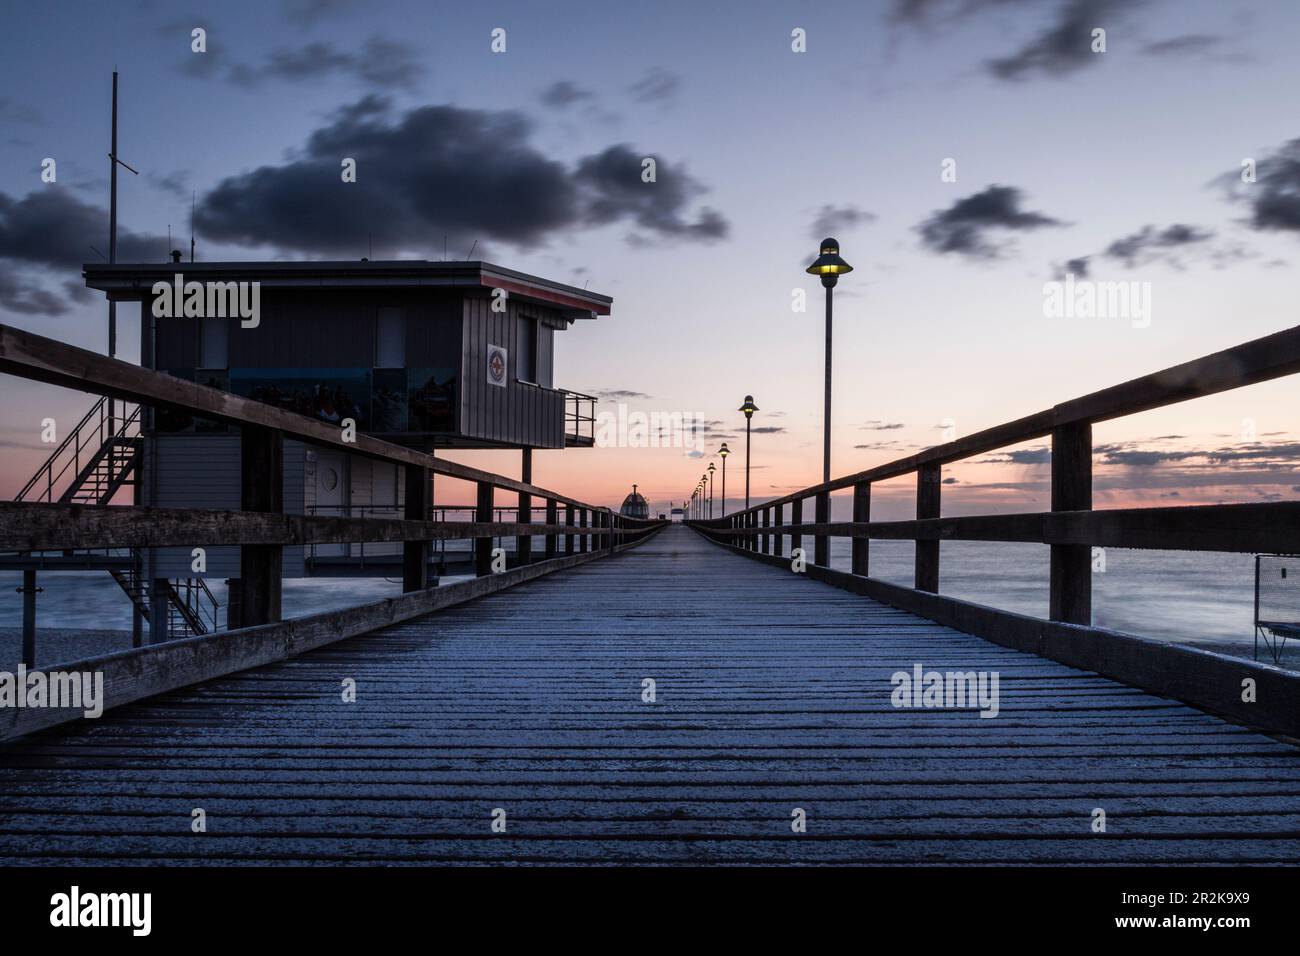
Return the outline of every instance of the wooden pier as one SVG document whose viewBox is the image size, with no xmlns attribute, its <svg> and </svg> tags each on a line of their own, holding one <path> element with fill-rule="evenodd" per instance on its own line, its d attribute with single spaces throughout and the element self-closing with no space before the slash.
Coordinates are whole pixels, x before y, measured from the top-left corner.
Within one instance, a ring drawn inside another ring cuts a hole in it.
<svg viewBox="0 0 1300 956">
<path fill-rule="evenodd" d="M 1013 651 L 824 584 L 732 555 L 685 528 L 675 527 L 626 553 L 277 663 L 117 709 L 100 720 L 34 735 L 0 755 L 0 858 L 31 863 L 371 862 L 704 863 L 1284 863 L 1300 858 L 1300 750 L 1180 704 L 1022 652 Z M 894 708 L 890 677 L 917 661 L 939 670 L 999 671 L 1002 710 L 995 720 L 964 710 Z M 342 679 L 356 680 L 356 703 L 341 700 Z M 196 807 L 206 812 L 207 833 L 189 830 Z M 790 829 L 796 807 L 807 814 L 806 834 Z M 490 829 L 496 808 L 505 810 L 506 833 Z M 642 702 L 645 678 L 656 681 L 655 703 Z M 1106 833 L 1091 832 L 1097 808 L 1106 812 Z"/>
</svg>

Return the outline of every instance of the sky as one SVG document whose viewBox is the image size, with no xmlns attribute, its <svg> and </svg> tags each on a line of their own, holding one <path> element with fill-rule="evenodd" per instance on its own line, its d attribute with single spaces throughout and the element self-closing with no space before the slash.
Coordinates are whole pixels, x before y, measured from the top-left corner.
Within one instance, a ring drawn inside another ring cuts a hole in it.
<svg viewBox="0 0 1300 956">
<path fill-rule="evenodd" d="M 836 288 L 832 473 L 852 473 L 1137 376 L 1291 326 L 1300 243 L 1300 136 L 1291 91 L 1300 88 L 1300 5 L 1286 0 L 867 0 L 856 2 L 460 3 L 294 0 L 213 3 L 1 1 L 0 18 L 0 322 L 104 351 L 107 307 L 79 276 L 107 247 L 110 73 L 120 70 L 119 156 L 140 173 L 119 176 L 119 261 L 157 260 L 189 235 L 192 198 L 199 259 L 430 258 L 473 256 L 613 296 L 612 316 L 577 324 L 557 338 L 555 385 L 602 396 L 600 410 L 698 414 L 706 423 L 700 448 L 605 448 L 537 452 L 533 481 L 566 494 L 616 506 L 635 481 L 657 513 L 684 499 L 726 440 L 730 508 L 743 491 L 744 395 L 753 394 L 752 498 L 778 497 L 821 480 L 823 289 L 803 271 L 828 233 L 854 268 Z M 1300 491 L 1294 382 L 1282 380 L 1096 427 L 1096 507 L 1274 500 Z M 1040 441 L 945 467 L 945 514 L 1043 510 L 1048 505 L 1046 445 Z M 10 497 L 42 461 L 41 419 L 75 424 L 91 397 L 0 376 L 0 492 Z M 1118 316 L 1046 315 L 1047 287 L 1069 274 L 1078 282 L 1129 282 L 1147 307 Z M 873 518 L 910 517 L 914 482 L 908 478 L 877 486 Z M 518 452 L 456 453 L 448 456 L 517 476 Z M 339 186 L 339 156 L 358 157 L 358 183 Z M 123 358 L 134 358 L 135 323 L 123 309 Z M 656 159 L 656 182 L 641 182 L 643 158 Z M 205 30 L 206 52 L 193 52 L 193 29 Z M 45 159 L 55 159 L 56 181 L 42 181 Z"/>
</svg>

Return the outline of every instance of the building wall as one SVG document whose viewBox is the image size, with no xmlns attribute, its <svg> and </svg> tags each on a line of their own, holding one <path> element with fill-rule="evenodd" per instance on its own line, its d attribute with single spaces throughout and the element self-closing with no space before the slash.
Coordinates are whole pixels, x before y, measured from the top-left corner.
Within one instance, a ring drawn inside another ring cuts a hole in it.
<svg viewBox="0 0 1300 956">
<path fill-rule="evenodd" d="M 545 448 L 564 448 L 564 402 L 562 393 L 545 386 L 552 381 L 553 336 L 555 329 L 568 325 L 551 310 L 508 300 L 505 312 L 492 312 L 490 295 L 466 295 L 464 303 L 464 365 L 461 372 L 460 411 L 461 430 L 464 435 L 503 443 Z M 527 333 L 528 324 L 520 319 L 529 319 L 539 323 L 538 372 L 539 384 L 522 383 L 519 368 L 520 336 Z M 495 386 L 488 381 L 487 364 L 490 344 L 507 349 L 506 387 Z"/>
<path fill-rule="evenodd" d="M 240 440 L 238 434 L 176 434 L 156 436 L 156 460 L 151 443 L 146 442 L 142 488 L 142 502 L 162 507 L 240 510 Z M 285 513 L 303 514 L 305 501 L 304 464 L 306 448 L 300 441 L 285 441 L 283 498 Z M 196 576 L 192 570 L 192 548 L 159 548 L 157 576 L 171 578 Z M 208 547 L 206 578 L 222 579 L 239 576 L 239 547 Z M 283 548 L 283 573 L 285 577 L 301 577 L 304 573 L 304 549 L 300 546 Z M 154 487 L 151 472 L 157 462 L 157 500 L 151 500 Z"/>
</svg>

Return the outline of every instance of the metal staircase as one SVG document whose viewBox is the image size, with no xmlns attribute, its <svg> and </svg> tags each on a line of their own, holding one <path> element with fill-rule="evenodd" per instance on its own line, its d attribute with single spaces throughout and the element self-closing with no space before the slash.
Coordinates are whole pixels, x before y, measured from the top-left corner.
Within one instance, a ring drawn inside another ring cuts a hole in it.
<svg viewBox="0 0 1300 956">
<path fill-rule="evenodd" d="M 142 442 L 140 431 L 140 407 L 102 397 L 62 442 L 16 496 L 17 501 L 54 502 L 69 504 L 108 505 L 123 488 L 133 486 L 139 473 Z M 202 578 L 183 578 L 160 581 L 166 592 L 168 634 L 184 637 L 204 634 L 217 629 L 219 603 Z M 132 549 L 130 567 L 109 572 L 147 621 L 150 617 L 152 600 L 149 582 L 140 571 L 145 559 L 140 549 Z"/>
</svg>

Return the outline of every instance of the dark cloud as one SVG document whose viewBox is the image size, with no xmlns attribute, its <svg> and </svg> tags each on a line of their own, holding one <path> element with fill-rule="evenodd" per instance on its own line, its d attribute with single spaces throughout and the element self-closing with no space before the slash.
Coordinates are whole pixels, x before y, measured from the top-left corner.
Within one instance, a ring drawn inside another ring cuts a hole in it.
<svg viewBox="0 0 1300 956">
<path fill-rule="evenodd" d="M 189 184 L 189 174 L 184 171 L 176 171 L 168 174 L 147 173 L 146 178 L 149 183 L 161 191 L 165 192 L 179 199 L 190 199 L 191 191 Z"/>
<path fill-rule="evenodd" d="M 1042 465 L 1050 463 L 1051 457 L 1051 451 L 1049 446 L 1043 446 L 1025 449 L 1016 449 L 980 459 L 975 463 L 984 464 Z"/>
<path fill-rule="evenodd" d="M 890 15 L 891 22 L 912 25 L 925 25 L 941 17 L 954 19 L 984 10 L 1009 7 L 1024 4 L 1030 0 L 895 0 Z"/>
<path fill-rule="evenodd" d="M 1300 232 L 1300 137 L 1286 143 L 1273 153 L 1259 160 L 1255 168 L 1256 180 L 1253 184 L 1241 182 L 1241 169 L 1223 175 L 1217 182 L 1226 188 L 1230 197 L 1248 205 L 1251 211 L 1249 222 L 1251 228 L 1261 231 Z"/>
<path fill-rule="evenodd" d="M 414 48 L 402 42 L 378 36 L 372 36 L 356 51 L 343 50 L 328 42 L 314 42 L 298 48 L 283 47 L 275 49 L 261 66 L 232 65 L 227 72 L 227 78 L 241 86 L 255 87 L 267 80 L 284 80 L 294 82 L 314 81 L 332 75 L 346 76 L 376 89 L 401 89 L 412 90 L 425 71 L 423 61 Z"/>
<path fill-rule="evenodd" d="M 903 423 L 886 422 L 879 420 L 871 420 L 859 427 L 863 430 L 878 431 L 897 430 L 905 427 Z"/>
<path fill-rule="evenodd" d="M 818 241 L 824 237 L 834 235 L 862 224 L 870 223 L 876 219 L 876 215 L 852 205 L 838 206 L 827 204 L 821 207 L 815 217 L 810 231 L 813 238 Z"/>
<path fill-rule="evenodd" d="M 43 119 L 40 113 L 28 106 L 17 102 L 8 97 L 0 97 L 0 123 L 23 123 L 33 125 L 43 125 Z"/>
<path fill-rule="evenodd" d="M 1147 44 L 1142 52 L 1159 56 L 1170 56 L 1193 55 L 1214 52 L 1222 46 L 1223 38 L 1205 34 L 1187 34 Z"/>
<path fill-rule="evenodd" d="M 107 250 L 108 218 L 106 210 L 83 202 L 67 190 L 49 185 L 18 200 L 0 192 L 0 283 L 0 307 L 23 314 L 61 315 L 69 309 L 68 298 L 78 302 L 88 301 L 88 294 L 77 279 L 83 263 L 95 257 L 90 246 Z M 118 224 L 118 261 L 164 261 L 166 252 L 165 238 L 133 233 Z M 64 296 L 41 287 L 42 272 L 63 280 Z"/>
<path fill-rule="evenodd" d="M 1063 76 L 1099 62 L 1106 55 L 1092 52 L 1092 30 L 1111 27 L 1121 13 L 1141 4 L 1141 0 L 1068 0 L 1057 9 L 1054 22 L 1044 31 L 1011 55 L 989 61 L 986 65 L 990 73 L 999 79 L 1013 81 L 1035 74 Z"/>
<path fill-rule="evenodd" d="M 581 88 L 567 80 L 560 80 L 545 88 L 540 95 L 540 99 L 543 104 L 558 109 L 563 109 L 582 101 L 589 101 L 594 99 L 595 95 L 592 91 Z"/>
<path fill-rule="evenodd" d="M 752 432 L 756 434 L 777 434 L 786 432 L 788 430 L 783 426 L 758 426 L 752 428 Z"/>
<path fill-rule="evenodd" d="M 671 101 L 676 97 L 680 84 L 680 77 L 675 74 L 661 68 L 652 68 L 640 79 L 627 88 L 634 99 L 640 102 L 658 102 L 665 103 Z"/>
<path fill-rule="evenodd" d="M 618 401 L 631 400 L 651 399 L 653 396 L 643 392 L 633 390 L 619 389 L 593 391 L 591 394 L 601 399 Z"/>
<path fill-rule="evenodd" d="M 1119 261 L 1130 267 L 1164 257 L 1169 252 L 1178 248 L 1205 242 L 1212 237 L 1212 233 L 1184 224 L 1174 224 L 1161 230 L 1150 224 L 1135 233 L 1112 242 L 1101 254 Z"/>
<path fill-rule="evenodd" d="M 988 259 L 996 258 L 1003 248 L 989 239 L 988 233 L 993 230 L 1022 231 L 1065 224 L 1058 220 L 1036 212 L 1021 209 L 1022 193 L 1018 188 L 993 185 L 983 191 L 959 200 L 946 210 L 938 211 L 918 226 L 923 245 L 940 254 L 955 253 L 973 258 Z"/>
<path fill-rule="evenodd" d="M 1054 279 L 1063 280 L 1067 274 L 1072 274 L 1079 279 L 1083 279 L 1089 277 L 1089 268 L 1090 256 L 1082 256 L 1067 260 L 1063 265 L 1056 266 L 1053 270 Z"/>
<path fill-rule="evenodd" d="M 456 245 L 495 239 L 523 247 L 538 244 L 563 230 L 628 221 L 657 238 L 716 239 L 726 235 L 727 225 L 717 213 L 704 208 L 693 221 L 687 217 L 689 202 L 706 189 L 685 172 L 660 159 L 655 183 L 642 182 L 641 154 L 624 145 L 613 146 L 570 167 L 544 154 L 530 142 L 534 125 L 521 113 L 428 105 L 392 118 L 387 100 L 372 95 L 341 110 L 283 165 L 265 166 L 223 181 L 202 198 L 195 221 L 209 239 L 313 253 L 355 252 L 370 234 L 387 249 L 425 250 L 445 234 Z M 357 183 L 341 182 L 341 161 L 347 156 L 357 161 Z"/>
<path fill-rule="evenodd" d="M 283 0 L 284 16 L 291 22 L 306 26 L 311 26 L 323 19 L 343 12 L 354 5 L 355 0 Z"/>
<path fill-rule="evenodd" d="M 625 144 L 619 144 L 579 161 L 573 177 L 575 182 L 588 196 L 584 216 L 585 222 L 600 225 L 627 218 L 657 237 L 675 237 L 711 240 L 725 237 L 729 227 L 719 213 L 706 207 L 701 209 L 694 222 L 688 220 L 682 215 L 692 199 L 706 190 L 684 172 L 674 173 L 658 162 L 656 183 L 642 182 L 642 164 L 645 157 Z"/>
</svg>

